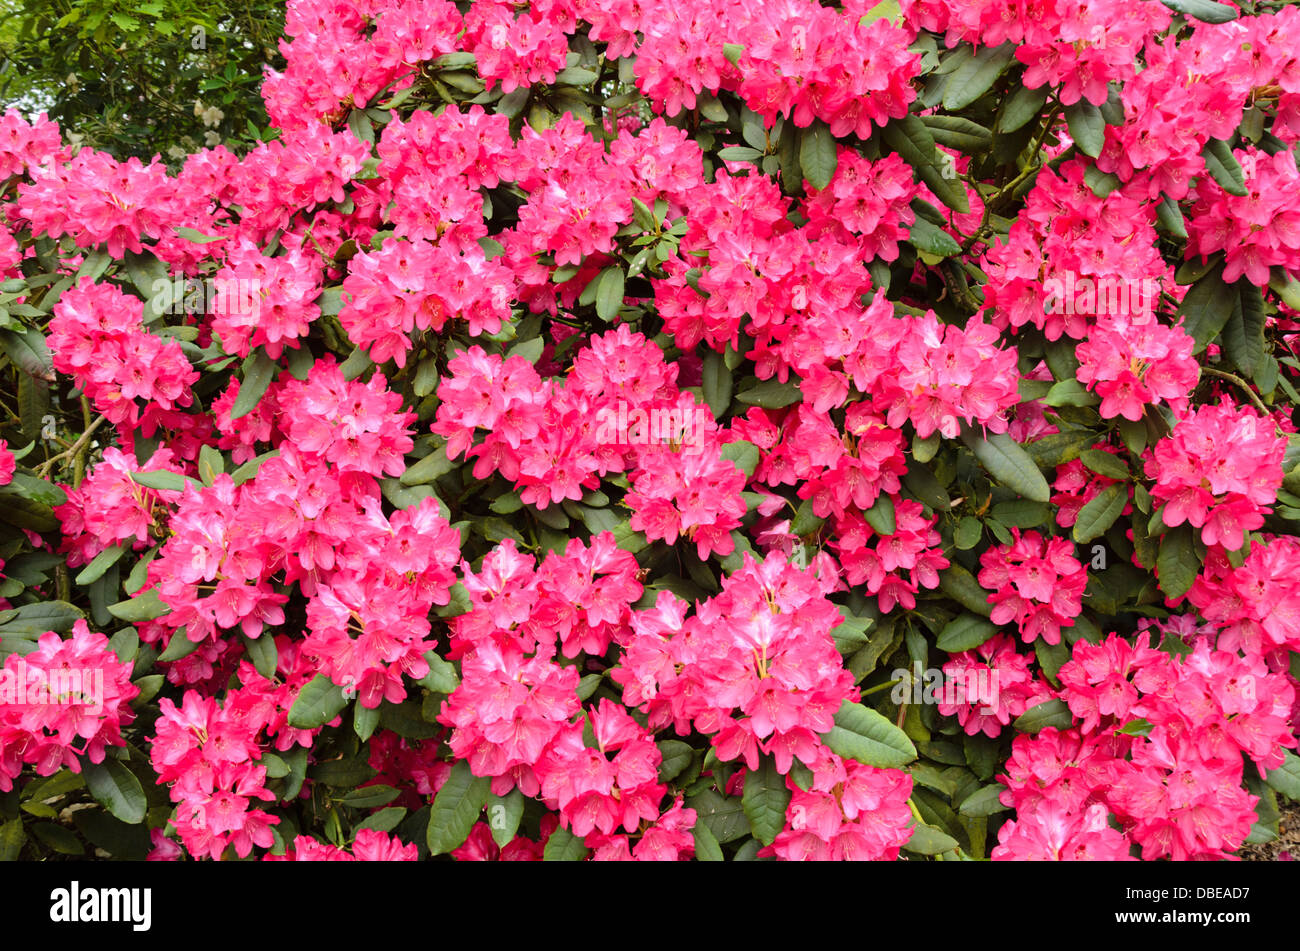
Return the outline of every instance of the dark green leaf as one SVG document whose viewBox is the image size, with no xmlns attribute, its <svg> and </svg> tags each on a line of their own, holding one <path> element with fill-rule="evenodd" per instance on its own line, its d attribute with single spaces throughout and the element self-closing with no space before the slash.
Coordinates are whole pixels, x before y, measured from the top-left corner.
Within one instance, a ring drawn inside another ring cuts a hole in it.
<svg viewBox="0 0 1300 951">
<path fill-rule="evenodd" d="M 960 615 L 945 626 L 939 635 L 935 646 L 949 653 L 957 653 L 974 649 L 982 645 L 998 631 L 998 627 L 985 617 L 970 613 Z"/>
<path fill-rule="evenodd" d="M 837 164 L 837 149 L 835 140 L 830 131 L 822 122 L 819 121 L 801 131 L 799 139 L 799 159 L 805 180 L 817 190 L 822 190 L 827 187 L 834 176 Z"/>
<path fill-rule="evenodd" d="M 326 674 L 318 674 L 305 685 L 299 693 L 290 710 L 288 718 L 289 725 L 297 729 L 316 729 L 331 721 L 341 713 L 348 701 L 341 687 L 333 683 Z"/>
<path fill-rule="evenodd" d="M 1207 23 L 1217 24 L 1228 22 L 1236 18 L 1238 14 L 1237 10 L 1228 5 L 1210 0 L 1162 0 L 1165 6 L 1176 12 L 1190 16 Z"/>
<path fill-rule="evenodd" d="M 271 383 L 276 371 L 276 364 L 259 348 L 245 360 L 243 366 L 243 378 L 234 404 L 229 415 L 232 420 L 243 417 L 254 410 Z"/>
<path fill-rule="evenodd" d="M 431 855 L 436 855 L 456 849 L 465 841 L 489 799 L 491 782 L 489 778 L 473 776 L 467 761 L 459 760 L 454 767 L 433 801 L 427 835 L 427 843 Z"/>
<path fill-rule="evenodd" d="M 1248 195 L 1243 171 L 1232 152 L 1228 142 L 1217 139 L 1209 139 L 1202 152 L 1207 171 L 1227 193 L 1243 198 Z"/>
<path fill-rule="evenodd" d="M 143 821 L 147 807 L 145 794 L 138 778 L 119 761 L 110 758 L 99 764 L 89 764 L 82 769 L 90 794 L 113 815 L 126 824 L 134 825 Z"/>
<path fill-rule="evenodd" d="M 757 770 L 750 770 L 745 775 L 742 799 L 742 807 L 748 819 L 755 838 L 765 846 L 770 845 L 785 824 L 785 815 L 791 796 L 783 775 L 778 772 L 772 756 L 764 756 Z"/>
<path fill-rule="evenodd" d="M 1065 107 L 1064 114 L 1071 137 L 1082 153 L 1094 158 L 1100 155 L 1104 144 L 1105 132 L 1105 122 L 1098 107 L 1093 105 L 1084 98 L 1072 105 Z"/>
<path fill-rule="evenodd" d="M 836 715 L 834 727 L 822 737 L 824 743 L 838 754 L 878 768 L 899 768 L 916 759 L 916 751 L 912 742 L 904 732 L 875 710 L 846 700 Z"/>
<path fill-rule="evenodd" d="M 976 817 L 992 815 L 1010 809 L 999 801 L 999 794 L 1007 787 L 994 783 L 980 788 L 966 797 L 961 803 L 959 811 L 962 815 Z"/>
<path fill-rule="evenodd" d="M 984 438 L 979 437 L 973 430 L 968 430 L 962 435 L 965 443 L 993 477 L 1001 483 L 1026 498 L 1045 503 L 1050 501 L 1051 491 L 1041 472 L 1022 447 L 1004 433 L 993 433 Z"/>
<path fill-rule="evenodd" d="M 1067 729 L 1073 725 L 1073 718 L 1067 705 L 1059 699 L 1052 699 L 1031 707 L 1013 721 L 1014 728 L 1021 732 L 1035 734 L 1045 728 L 1052 727 Z"/>
<path fill-rule="evenodd" d="M 1128 501 L 1128 494 L 1124 484 L 1113 484 L 1105 488 L 1079 511 L 1072 533 L 1074 541 L 1083 544 L 1103 535 L 1118 518 Z"/>
<path fill-rule="evenodd" d="M 996 47 L 985 46 L 964 62 L 949 76 L 944 88 L 943 105 L 946 110 L 953 111 L 961 110 L 977 100 L 990 89 L 1013 60 L 1015 46 L 1009 42 Z"/>
<path fill-rule="evenodd" d="M 1171 600 L 1181 598 L 1190 589 L 1201 569 L 1201 563 L 1196 554 L 1191 525 L 1182 525 L 1165 533 L 1161 540 L 1157 564 L 1160 587 Z"/>
</svg>

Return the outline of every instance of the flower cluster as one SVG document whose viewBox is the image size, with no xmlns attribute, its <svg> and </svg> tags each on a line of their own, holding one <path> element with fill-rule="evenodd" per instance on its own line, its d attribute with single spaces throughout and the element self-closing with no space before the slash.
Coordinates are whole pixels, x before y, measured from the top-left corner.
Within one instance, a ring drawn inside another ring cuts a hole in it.
<svg viewBox="0 0 1300 951">
<path fill-rule="evenodd" d="M 1198 529 L 1206 545 L 1221 545 L 1230 550 L 1242 548 L 1245 533 L 1260 528 L 1283 478 L 1281 465 L 1287 440 L 1274 432 L 1271 422 L 1247 408 L 1235 407 L 1226 402 L 1200 407 L 1177 422 L 1171 434 L 1158 442 L 1146 463 L 1147 475 L 1156 481 L 1150 495 L 1163 504 L 1159 512 L 1165 524 L 1174 528 L 1186 522 Z"/>
<path fill-rule="evenodd" d="M 1072 626 L 1082 608 L 1081 599 L 1088 580 L 1086 569 L 1074 556 L 1072 543 L 1060 538 L 1044 537 L 1034 530 L 1021 534 L 1020 529 L 1012 528 L 1013 543 L 988 549 L 981 557 L 980 585 L 994 592 L 987 597 L 993 607 L 990 618 L 996 625 L 1014 621 L 1025 643 L 1032 643 L 1040 637 L 1049 645 L 1060 644 L 1060 628 Z"/>
<path fill-rule="evenodd" d="M 57 371 L 70 374 L 98 410 L 127 433 L 139 428 L 147 438 L 160 425 L 169 425 L 187 415 L 180 411 L 194 400 L 190 389 L 199 377 L 177 342 L 147 331 L 143 322 L 143 302 L 110 284 L 96 284 L 86 278 L 62 294 L 50 323 L 49 344 Z"/>
<path fill-rule="evenodd" d="M 51 776 L 64 766 L 80 774 L 83 755 L 92 763 L 103 763 L 109 746 L 124 746 L 121 729 L 135 717 L 128 704 L 140 691 L 131 681 L 131 664 L 123 663 L 110 648 L 106 636 L 90 631 L 84 619 L 76 621 L 69 640 L 49 631 L 37 638 L 29 653 L 10 653 L 0 669 L 0 791 L 9 792 L 25 766 L 30 764 L 40 776 Z"/>
<path fill-rule="evenodd" d="M 773 855 L 784 860 L 824 861 L 853 860 L 892 860 L 897 858 L 900 849 L 911 837 L 909 799 L 912 789 L 912 776 L 899 770 L 879 769 L 844 760 L 827 750 L 824 761 L 818 763 L 811 786 L 806 791 L 790 780 L 791 799 L 787 811 L 788 824 L 770 846 L 760 851 L 760 855 Z"/>
<path fill-rule="evenodd" d="M 1251 757 L 1263 770 L 1282 764 L 1284 747 L 1296 745 L 1288 722 L 1296 693 L 1284 674 L 1269 672 L 1264 664 L 1212 646 L 1213 636 L 1199 639 L 1191 653 L 1178 661 L 1140 637 L 1135 645 L 1112 634 L 1097 646 L 1080 640 L 1071 660 L 1059 669 L 1063 697 L 1079 725 L 1065 732 L 1051 729 L 1015 740 L 1001 801 L 1018 809 L 1017 821 L 1004 826 L 994 858 L 1043 857 L 1044 844 L 1081 835 L 1085 854 L 1122 858 L 1129 840 L 1141 846 L 1143 858 L 1218 858 L 1238 848 L 1255 820 L 1255 796 L 1242 789 L 1243 757 Z M 1124 835 L 1103 828 L 1108 811 L 1120 821 Z"/>
<path fill-rule="evenodd" d="M 1134 422 L 1140 420 L 1148 405 L 1164 402 L 1179 416 L 1186 412 L 1189 395 L 1197 383 L 1199 370 L 1192 353 L 1195 341 L 1179 328 L 1166 327 L 1151 320 L 1137 320 L 1121 315 L 1102 316 L 1076 350 L 1080 364 L 1077 375 L 1078 381 L 1102 397 L 1100 412 L 1103 418 L 1122 417 Z"/>
<path fill-rule="evenodd" d="M 821 746 L 819 735 L 828 731 L 841 704 L 856 697 L 851 676 L 844 668 L 829 632 L 841 622 L 841 615 L 825 597 L 816 578 L 772 552 L 760 564 L 747 555 L 743 566 L 725 580 L 722 593 L 700 604 L 690 620 L 685 619 L 686 606 L 669 593 L 661 593 L 653 610 L 639 613 L 632 621 L 633 634 L 613 678 L 624 686 L 626 703 L 646 709 L 653 727 L 671 723 L 682 736 L 692 728 L 710 735 L 721 759 L 743 759 L 750 769 L 757 768 L 760 752 L 774 756 L 779 772 L 788 773 L 795 756 L 806 764 L 813 760 Z"/>
<path fill-rule="evenodd" d="M 1054 691 L 1030 670 L 1031 657 L 1017 652 L 1013 637 L 998 633 L 975 649 L 956 653 L 942 669 L 955 694 L 954 703 L 942 698 L 937 707 L 944 716 L 954 715 L 967 734 L 973 736 L 982 732 L 990 738 L 996 738 L 1007 724 L 1030 708 L 1051 698 Z"/>
</svg>

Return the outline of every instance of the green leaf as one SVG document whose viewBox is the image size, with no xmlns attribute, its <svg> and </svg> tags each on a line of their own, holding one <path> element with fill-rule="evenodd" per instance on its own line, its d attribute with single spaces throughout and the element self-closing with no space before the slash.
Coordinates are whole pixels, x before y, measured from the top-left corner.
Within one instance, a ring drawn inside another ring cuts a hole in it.
<svg viewBox="0 0 1300 951">
<path fill-rule="evenodd" d="M 503 847 L 515 838 L 525 808 L 525 798 L 518 788 L 514 788 L 504 797 L 493 795 L 487 805 L 488 824 L 494 841 L 499 847 Z"/>
<path fill-rule="evenodd" d="M 43 336 L 38 330 L 27 328 L 21 333 L 6 329 L 0 331 L 0 346 L 8 355 L 14 364 L 29 375 L 41 381 L 53 380 L 53 359 Z M 13 304 L 8 309 L 13 310 Z"/>
<path fill-rule="evenodd" d="M 1029 528 L 1044 524 L 1050 520 L 1053 514 L 1051 507 L 1042 503 L 1019 499 L 994 504 L 991 514 L 994 519 L 1003 525 L 1024 528 Z"/>
<path fill-rule="evenodd" d="M 720 844 L 725 844 L 748 836 L 750 832 L 749 822 L 743 810 L 743 804 L 739 798 L 722 796 L 711 789 L 706 789 L 700 793 L 687 799 L 687 806 L 697 811 L 697 821 L 707 826 Z"/>
<path fill-rule="evenodd" d="M 1232 314 L 1222 333 L 1222 341 L 1225 354 L 1248 377 L 1254 377 L 1263 363 L 1267 347 L 1265 336 L 1266 318 L 1261 289 L 1247 281 L 1239 281 L 1233 285 L 1238 291 Z"/>
<path fill-rule="evenodd" d="M 979 520 L 971 516 L 963 516 L 959 522 L 954 532 L 954 543 L 958 550 L 969 550 L 979 543 L 983 533 L 983 527 Z"/>
<path fill-rule="evenodd" d="M 373 784 L 353 788 L 342 796 L 342 803 L 353 808 L 368 809 L 384 806 L 393 801 L 400 794 L 398 790 L 390 786 L 379 784 Z"/>
<path fill-rule="evenodd" d="M 145 794 L 138 778 L 120 761 L 109 758 L 99 764 L 88 764 L 82 769 L 87 786 L 92 796 L 114 816 L 128 825 L 134 825 L 143 821 L 147 807 Z"/>
<path fill-rule="evenodd" d="M 1046 84 L 1035 89 L 1031 89 L 1020 83 L 1002 106 L 997 123 L 997 131 L 1004 133 L 1014 132 L 1039 115 L 1047 99 L 1049 88 Z"/>
<path fill-rule="evenodd" d="M 975 577 L 959 563 L 953 562 L 950 567 L 940 572 L 940 589 L 969 610 L 986 617 L 991 614 L 991 606 L 987 600 L 989 592 L 980 586 Z"/>
<path fill-rule="evenodd" d="M 60 854 L 73 855 L 79 856 L 84 855 L 84 846 L 74 833 L 64 827 L 51 822 L 33 823 L 31 830 L 35 837 Z"/>
<path fill-rule="evenodd" d="M 243 378 L 234 404 L 231 409 L 230 418 L 234 420 L 243 417 L 254 410 L 269 387 L 276 372 L 276 365 L 259 347 L 243 363 Z"/>
<path fill-rule="evenodd" d="M 947 624 L 940 633 L 935 644 L 938 648 L 949 653 L 958 653 L 974 649 L 982 645 L 1000 629 L 985 617 L 971 613 L 963 613 Z"/>
<path fill-rule="evenodd" d="M 900 768 L 916 759 L 916 748 L 906 734 L 874 709 L 846 700 L 835 716 L 835 726 L 822 737 L 824 743 L 839 755 L 854 759 L 863 764 L 880 768 Z"/>
<path fill-rule="evenodd" d="M 490 797 L 491 778 L 473 776 L 467 761 L 459 760 L 454 767 L 433 801 L 427 835 L 427 844 L 431 855 L 436 855 L 456 849 L 465 841 Z"/>
<path fill-rule="evenodd" d="M 194 485 L 197 489 L 202 487 L 200 483 L 181 474 L 163 470 L 130 473 L 132 481 L 149 488 L 162 491 L 174 491 L 181 492 L 189 485 Z"/>
<path fill-rule="evenodd" d="M 556 828 L 549 838 L 543 852 L 543 861 L 581 861 L 587 857 L 588 851 L 582 839 L 575 836 L 565 828 Z"/>
<path fill-rule="evenodd" d="M 51 631 L 64 635 L 71 630 L 76 621 L 84 617 L 82 611 L 70 603 L 61 601 L 41 601 L 0 612 L 0 635 L 28 635 L 34 638 Z"/>
<path fill-rule="evenodd" d="M 1080 99 L 1076 104 L 1065 107 L 1064 114 L 1071 138 L 1083 153 L 1094 158 L 1099 156 L 1104 145 L 1105 131 L 1105 121 L 1098 107 L 1085 99 Z"/>
<path fill-rule="evenodd" d="M 216 236 L 208 235 L 186 226 L 180 226 L 175 229 L 176 233 L 182 238 L 190 242 L 203 244 L 210 243 L 215 241 L 224 240 L 223 236 Z"/>
<path fill-rule="evenodd" d="M 109 613 L 122 620 L 132 623 L 140 623 L 161 617 L 170 612 L 171 608 L 161 601 L 156 587 L 151 589 L 133 598 L 108 606 Z"/>
<path fill-rule="evenodd" d="M 909 242 L 915 247 L 922 251 L 941 257 L 951 257 L 961 253 L 961 248 L 949 234 L 923 218 L 918 217 L 911 227 L 909 234 Z"/>
<path fill-rule="evenodd" d="M 12 862 L 17 860 L 26 840 L 26 835 L 21 817 L 16 818 L 0 825 L 0 862 Z"/>
<path fill-rule="evenodd" d="M 1069 378 L 1053 383 L 1041 401 L 1044 405 L 1053 407 L 1066 406 L 1074 406 L 1079 407 L 1094 406 L 1100 404 L 1100 398 L 1087 390 L 1084 386 L 1075 379 Z"/>
<path fill-rule="evenodd" d="M 164 662 L 170 662 L 182 659 L 195 652 L 200 647 L 200 642 L 193 641 L 188 637 L 186 629 L 182 626 L 174 632 L 165 650 L 159 655 L 157 659 Z"/>
<path fill-rule="evenodd" d="M 982 439 L 974 430 L 968 429 L 963 434 L 963 440 L 991 475 L 1002 484 L 1028 499 L 1045 503 L 1050 502 L 1051 494 L 1049 486 L 1038 467 L 1021 446 L 1004 433 L 993 433 Z"/>
<path fill-rule="evenodd" d="M 253 664 L 258 673 L 270 681 L 275 679 L 278 661 L 278 652 L 273 635 L 265 628 L 258 637 L 254 638 L 242 633 L 241 640 L 249 659 Z"/>
<path fill-rule="evenodd" d="M 219 451 L 211 445 L 203 445 L 200 450 L 198 468 L 204 485 L 209 486 L 213 485 L 217 476 L 224 473 L 225 463 Z"/>
<path fill-rule="evenodd" d="M 617 315 L 623 303 L 625 286 L 624 273 L 621 266 L 607 267 L 597 278 L 597 283 L 595 304 L 597 313 L 603 320 L 610 321 Z"/>
<path fill-rule="evenodd" d="M 912 837 L 901 847 L 906 851 L 923 855 L 936 855 L 956 849 L 959 845 L 956 839 L 930 825 L 919 824 L 914 827 Z"/>
<path fill-rule="evenodd" d="M 1167 195 L 1162 195 L 1162 199 L 1157 205 L 1157 225 L 1165 232 L 1177 240 L 1186 240 L 1188 236 L 1185 219 L 1180 206 Z"/>
<path fill-rule="evenodd" d="M 784 776 L 777 771 L 773 757 L 763 756 L 758 769 L 746 772 L 742 797 L 742 806 L 756 839 L 765 846 L 770 845 L 784 827 L 786 810 L 791 798 L 791 793 L 786 785 Z"/>
<path fill-rule="evenodd" d="M 1127 465 L 1117 456 L 1111 453 L 1096 449 L 1088 449 L 1080 453 L 1079 458 L 1087 468 L 1101 475 L 1121 481 L 1129 479 L 1131 474 Z"/>
<path fill-rule="evenodd" d="M 812 500 L 808 499 L 801 502 L 790 525 L 789 533 L 802 537 L 808 536 L 818 532 L 825 523 L 825 519 L 816 515 L 814 511 Z"/>
<path fill-rule="evenodd" d="M 279 456 L 279 450 L 272 450 L 242 464 L 231 473 L 232 480 L 236 486 L 241 485 L 245 482 L 255 477 L 261 466 L 268 460 Z"/>
<path fill-rule="evenodd" d="M 866 521 L 879 535 L 893 535 L 896 530 L 896 518 L 895 507 L 891 497 L 882 492 L 871 507 L 862 513 Z"/>
<path fill-rule="evenodd" d="M 730 406 L 733 380 L 731 371 L 726 367 L 723 355 L 710 349 L 705 355 L 702 362 L 702 390 L 704 398 L 715 418 L 721 418 Z"/>
<path fill-rule="evenodd" d="M 1073 717 L 1064 701 L 1052 699 L 1031 707 L 1013 721 L 1014 728 L 1021 732 L 1035 734 L 1045 728 L 1052 727 L 1067 729 L 1073 725 Z"/>
<path fill-rule="evenodd" d="M 937 453 L 942 441 L 941 434 L 935 431 L 923 440 L 914 435 L 912 443 L 912 456 L 918 463 L 925 464 L 929 463 Z"/>
<path fill-rule="evenodd" d="M 333 683 L 326 674 L 318 674 L 301 689 L 290 710 L 288 718 L 289 725 L 297 729 L 316 729 L 331 721 L 340 714 L 348 702 L 341 687 Z"/>
<path fill-rule="evenodd" d="M 351 381 L 358 378 L 374 365 L 367 352 L 361 348 L 357 346 L 339 366 L 339 370 L 345 381 Z"/>
<path fill-rule="evenodd" d="M 735 162 L 744 161 L 753 161 L 762 157 L 764 153 L 757 149 L 746 146 L 729 146 L 718 150 L 718 157 L 723 160 Z"/>
<path fill-rule="evenodd" d="M 449 695 L 460 685 L 460 679 L 453 664 L 431 650 L 422 655 L 429 668 L 429 673 L 419 681 L 420 685 L 431 692 Z"/>
<path fill-rule="evenodd" d="M 1288 750 L 1284 750 L 1284 764 L 1277 769 L 1267 772 L 1264 778 L 1268 785 L 1294 801 L 1300 801 L 1300 758 Z"/>
<path fill-rule="evenodd" d="M 1160 587 L 1170 599 L 1178 600 L 1190 589 L 1201 569 L 1201 563 L 1195 551 L 1192 526 L 1184 524 L 1165 533 L 1161 540 L 1157 563 L 1157 569 Z"/>
<path fill-rule="evenodd" d="M 695 858 L 700 861 L 720 862 L 726 860 L 717 839 L 704 822 L 697 822 L 691 831 L 695 841 Z"/>
<path fill-rule="evenodd" d="M 948 78 L 944 87 L 943 106 L 948 111 L 961 110 L 981 97 L 991 88 L 1012 61 L 1015 48 L 1012 43 L 1004 43 L 996 47 L 985 47 L 963 62 Z"/>
<path fill-rule="evenodd" d="M 748 405 L 756 405 L 765 409 L 779 408 L 790 405 L 801 400 L 802 395 L 797 385 L 792 380 L 782 384 L 774 379 L 757 385 L 735 395 L 737 400 Z"/>
<path fill-rule="evenodd" d="M 383 832 L 391 832 L 405 817 L 408 810 L 404 807 L 389 807 L 380 810 L 370 815 L 356 826 L 356 830 L 371 829 Z"/>
<path fill-rule="evenodd" d="M 961 183 L 945 176 L 947 163 L 939 157 L 932 134 L 919 117 L 910 114 L 888 123 L 882 130 L 881 135 L 886 145 L 901 156 L 912 167 L 931 190 L 945 205 L 961 214 L 970 212 L 969 201 Z"/>
<path fill-rule="evenodd" d="M 1195 18 L 1204 22 L 1216 24 L 1229 22 L 1237 17 L 1237 10 L 1230 6 L 1210 0 L 1162 0 L 1165 6 L 1172 10 Z"/>
<path fill-rule="evenodd" d="M 1119 517 L 1128 501 L 1128 494 L 1124 484 L 1112 484 L 1104 489 L 1095 497 L 1081 508 L 1077 516 L 1072 535 L 1075 542 L 1083 544 L 1103 535 Z"/>
<path fill-rule="evenodd" d="M 1153 726 L 1151 722 L 1142 718 L 1137 718 L 1126 723 L 1121 727 L 1117 728 L 1116 732 L 1125 735 L 1130 735 L 1147 736 L 1151 731 Z"/>
<path fill-rule="evenodd" d="M 429 484 L 456 468 L 457 464 L 454 460 L 448 459 L 445 446 L 434 447 L 429 453 L 402 473 L 399 479 L 400 483 L 405 486 L 412 486 Z"/>
<path fill-rule="evenodd" d="M 670 739 L 661 741 L 656 744 L 661 754 L 661 761 L 658 771 L 659 781 L 667 783 L 682 773 L 689 765 L 694 754 L 693 748 L 683 741 Z"/>
<path fill-rule="evenodd" d="M 962 815 L 976 817 L 992 815 L 1010 809 L 999 801 L 999 794 L 1007 788 L 996 783 L 979 788 L 962 800 L 959 811 Z"/>
<path fill-rule="evenodd" d="M 345 758 L 319 763 L 310 767 L 307 774 L 316 782 L 342 789 L 351 789 L 373 778 L 377 772 L 365 759 L 358 757 Z"/>
<path fill-rule="evenodd" d="M 800 132 L 799 141 L 799 160 L 806 181 L 819 191 L 826 188 L 834 176 L 837 165 L 837 149 L 835 140 L 825 123 L 818 121 Z"/>
<path fill-rule="evenodd" d="M 1228 142 L 1217 139 L 1209 139 L 1202 152 L 1207 171 L 1224 190 L 1234 196 L 1243 197 L 1248 195 L 1243 170 L 1233 154 Z"/>
<path fill-rule="evenodd" d="M 992 145 L 992 131 L 968 119 L 958 116 L 932 115 L 921 117 L 936 143 L 971 154 L 987 151 Z"/>
</svg>

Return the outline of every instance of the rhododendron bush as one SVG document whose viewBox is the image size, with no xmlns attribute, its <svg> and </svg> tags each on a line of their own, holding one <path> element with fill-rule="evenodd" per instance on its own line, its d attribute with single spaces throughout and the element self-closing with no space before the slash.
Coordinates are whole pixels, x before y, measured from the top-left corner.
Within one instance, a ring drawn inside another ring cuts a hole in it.
<svg viewBox="0 0 1300 951">
<path fill-rule="evenodd" d="M 1280 804 L 1299 795 L 1297 675 L 1300 671 L 1300 177 L 1300 7 L 1187 0 L 885 0 L 671 3 L 654 0 L 290 0 L 281 45 L 287 66 L 261 85 L 278 136 L 238 155 L 219 144 L 165 165 L 75 148 L 66 129 L 10 111 L 0 123 L 5 230 L 0 233 L 0 597 L 0 857 L 562 860 L 1226 858 L 1276 835 Z"/>
</svg>

